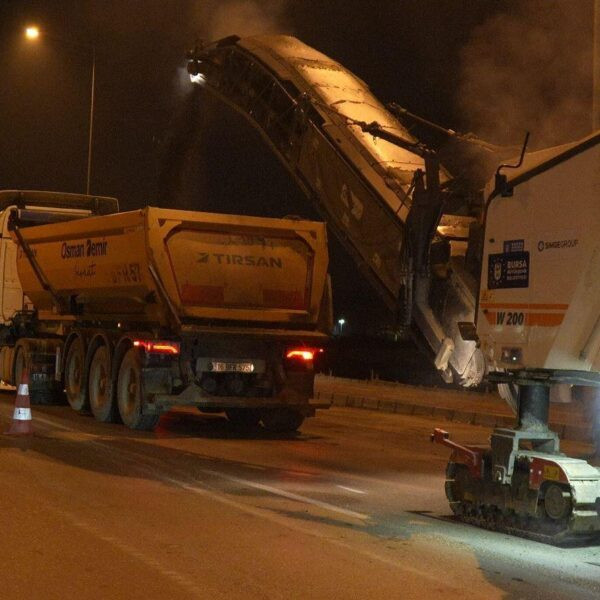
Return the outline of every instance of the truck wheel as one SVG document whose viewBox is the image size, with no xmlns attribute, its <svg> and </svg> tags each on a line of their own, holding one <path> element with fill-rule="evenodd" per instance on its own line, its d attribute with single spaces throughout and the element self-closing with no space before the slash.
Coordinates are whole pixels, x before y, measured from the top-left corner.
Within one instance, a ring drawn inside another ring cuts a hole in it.
<svg viewBox="0 0 600 600">
<path fill-rule="evenodd" d="M 265 429 L 270 432 L 277 433 L 286 433 L 296 431 L 302 424 L 304 420 L 304 416 L 299 411 L 288 408 L 282 407 L 280 408 L 266 409 L 262 411 L 262 422 Z"/>
<path fill-rule="evenodd" d="M 113 396 L 110 375 L 110 361 L 109 350 L 105 345 L 101 345 L 95 350 L 90 366 L 88 378 L 88 389 L 90 408 L 97 421 L 104 422 L 115 422 L 117 419 L 117 408 Z"/>
<path fill-rule="evenodd" d="M 142 415 L 142 404 L 141 367 L 138 352 L 135 348 L 130 348 L 125 355 L 121 363 L 118 375 L 117 386 L 117 397 L 119 414 L 124 424 L 132 429 L 139 430 L 149 430 L 155 427 L 159 419 L 159 415 Z"/>
<path fill-rule="evenodd" d="M 252 429 L 257 427 L 261 419 L 261 414 L 259 410 L 250 408 L 232 408 L 224 410 L 228 419 L 234 427 L 241 429 Z"/>
<path fill-rule="evenodd" d="M 89 404 L 84 382 L 84 368 L 85 360 L 83 344 L 81 338 L 76 338 L 69 347 L 65 363 L 65 374 L 64 376 L 65 390 L 68 402 L 72 409 L 80 413 L 89 411 Z"/>
</svg>

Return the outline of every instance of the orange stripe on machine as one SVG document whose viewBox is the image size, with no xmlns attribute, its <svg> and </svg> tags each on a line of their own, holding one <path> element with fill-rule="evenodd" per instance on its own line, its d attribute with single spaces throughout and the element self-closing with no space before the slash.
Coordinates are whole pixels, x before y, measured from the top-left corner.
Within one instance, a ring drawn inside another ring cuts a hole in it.
<svg viewBox="0 0 600 600">
<path fill-rule="evenodd" d="M 497 303 L 483 302 L 479 305 L 485 309 L 503 309 L 526 310 L 567 310 L 570 304 L 544 303 Z"/>
<path fill-rule="evenodd" d="M 527 313 L 525 321 L 525 325 L 530 326 L 553 327 L 559 326 L 563 322 L 564 318 L 564 314 L 556 313 Z"/>
</svg>

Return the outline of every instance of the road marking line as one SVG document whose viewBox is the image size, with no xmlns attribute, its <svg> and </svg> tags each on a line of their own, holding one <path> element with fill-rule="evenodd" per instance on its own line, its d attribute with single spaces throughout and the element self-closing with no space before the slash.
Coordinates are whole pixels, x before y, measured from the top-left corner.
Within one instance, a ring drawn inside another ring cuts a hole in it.
<svg viewBox="0 0 600 600">
<path fill-rule="evenodd" d="M 86 433 L 63 425 L 59 423 L 36 415 L 35 420 L 36 422 L 40 422 L 53 427 L 67 431 L 83 434 Z"/>
<path fill-rule="evenodd" d="M 337 485 L 338 488 L 354 493 L 359 494 L 367 494 L 367 492 L 354 488 L 341 485 Z"/>
<path fill-rule="evenodd" d="M 210 469 L 199 468 L 197 472 L 212 476 L 245 486 L 263 491 L 292 500 L 312 505 L 353 518 L 363 521 L 370 519 L 370 515 L 350 510 L 325 502 L 277 488 L 276 487 L 229 475 Z M 148 460 L 150 457 L 146 454 L 140 454 L 134 451 L 127 449 L 119 449 L 119 451 L 125 452 L 133 456 Z M 188 489 L 193 488 L 195 485 L 167 477 L 168 480 Z M 102 442 L 94 442 L 110 450 L 114 450 Z"/>
<path fill-rule="evenodd" d="M 252 505 L 239 502 L 225 496 L 208 488 L 188 484 L 182 481 L 165 476 L 161 476 L 162 480 L 192 493 L 208 497 L 215 501 L 243 512 L 266 520 L 291 530 L 316 538 L 320 539 L 354 554 L 359 554 L 394 568 L 401 568 L 422 578 L 437 582 L 436 578 L 431 574 L 429 570 L 425 571 L 402 563 L 395 558 L 388 558 L 370 550 L 356 547 L 351 544 L 332 537 L 330 533 L 322 533 L 315 529 L 304 526 L 292 518 L 278 515 L 269 510 Z"/>
<path fill-rule="evenodd" d="M 209 469 L 198 469 L 199 472 L 217 477 L 235 483 L 270 493 L 282 497 L 299 502 L 308 504 L 349 517 L 364 521 L 369 519 L 370 515 L 346 509 L 329 503 L 286 491 L 276 487 L 229 475 Z M 47 418 L 36 418 L 37 421 L 69 431 L 81 433 L 76 429 L 55 423 Z M 143 455 L 128 449 L 119 449 L 119 452 L 127 452 L 128 454 L 148 460 L 148 455 Z M 93 443 L 97 444 L 113 452 L 116 451 L 104 442 L 95 440 Z"/>
<path fill-rule="evenodd" d="M 352 511 L 335 505 L 283 490 L 269 485 L 263 484 L 240 478 L 223 474 L 216 471 L 206 469 L 202 469 L 202 472 L 214 475 L 229 481 L 271 493 L 282 497 L 300 502 L 310 504 L 337 513 L 364 521 L 370 518 L 368 514 Z"/>
</svg>

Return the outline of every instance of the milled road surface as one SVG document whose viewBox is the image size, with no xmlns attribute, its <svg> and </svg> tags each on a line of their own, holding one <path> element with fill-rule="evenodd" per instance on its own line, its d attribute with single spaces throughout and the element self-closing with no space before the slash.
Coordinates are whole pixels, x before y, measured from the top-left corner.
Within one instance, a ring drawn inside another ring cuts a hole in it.
<svg viewBox="0 0 600 600">
<path fill-rule="evenodd" d="M 443 490 L 446 449 L 428 443 L 432 420 L 339 408 L 323 411 L 305 423 L 299 436 L 282 439 L 259 432 L 240 436 L 223 418 L 190 411 L 166 414 L 154 433 L 135 433 L 119 425 L 104 425 L 74 413 L 67 407 L 33 407 L 36 436 L 22 440 L 0 436 L 0 474 L 2 478 L 0 517 L 0 599 L 216 599 L 400 599 L 449 597 L 458 599 L 531 598 L 600 598 L 600 546 L 560 549 L 451 521 Z M 454 440 L 484 443 L 489 429 L 450 423 Z M 0 396 L 0 428 L 7 429 L 12 413 L 12 395 Z M 582 456 L 590 447 L 572 444 L 564 449 Z"/>
</svg>

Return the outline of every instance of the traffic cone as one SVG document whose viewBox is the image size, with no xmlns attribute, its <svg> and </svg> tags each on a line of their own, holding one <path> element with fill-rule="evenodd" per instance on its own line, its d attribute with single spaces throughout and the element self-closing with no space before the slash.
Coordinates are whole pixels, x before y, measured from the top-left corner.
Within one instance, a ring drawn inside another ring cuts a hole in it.
<svg viewBox="0 0 600 600">
<path fill-rule="evenodd" d="M 27 365 L 22 372 L 21 382 L 19 386 L 16 398 L 12 424 L 8 431 L 5 432 L 5 435 L 20 435 L 24 436 L 33 434 L 32 420 L 32 416 L 30 404 L 29 389 L 29 375 Z"/>
</svg>

